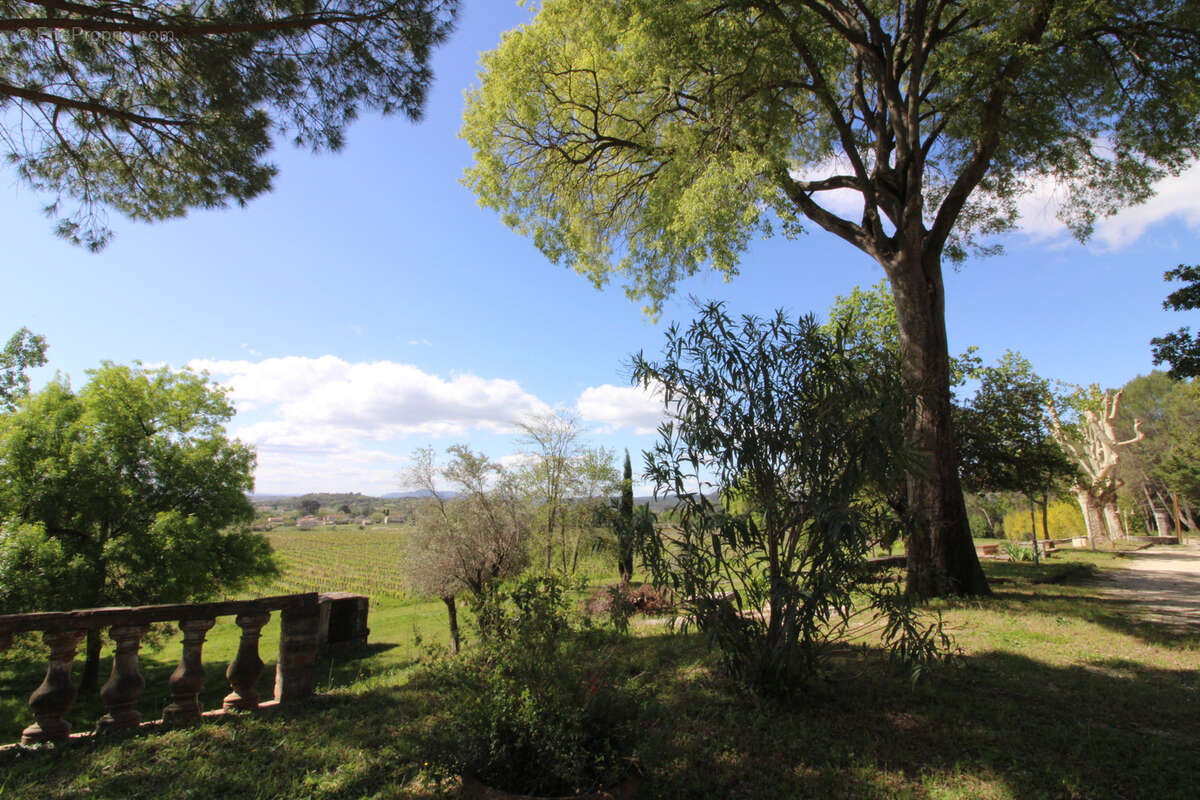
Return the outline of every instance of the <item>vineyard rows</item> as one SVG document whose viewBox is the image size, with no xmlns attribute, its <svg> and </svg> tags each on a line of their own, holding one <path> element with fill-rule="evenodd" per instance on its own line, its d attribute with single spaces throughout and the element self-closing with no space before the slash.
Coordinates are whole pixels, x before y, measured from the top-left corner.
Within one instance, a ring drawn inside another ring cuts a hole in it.
<svg viewBox="0 0 1200 800">
<path fill-rule="evenodd" d="M 282 563 L 283 574 L 269 585 L 270 594 L 340 591 L 356 592 L 374 598 L 388 597 L 403 600 L 409 597 L 401 572 L 404 546 L 407 534 L 404 530 L 382 528 L 365 531 L 341 527 L 310 530 L 280 528 L 266 534 Z"/>
</svg>

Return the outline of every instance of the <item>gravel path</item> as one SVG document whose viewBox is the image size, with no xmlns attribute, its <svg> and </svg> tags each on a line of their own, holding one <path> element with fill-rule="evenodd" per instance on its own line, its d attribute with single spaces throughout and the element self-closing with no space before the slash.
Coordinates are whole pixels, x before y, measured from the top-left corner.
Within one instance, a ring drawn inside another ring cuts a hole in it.
<svg viewBox="0 0 1200 800">
<path fill-rule="evenodd" d="M 1181 546 L 1154 546 L 1128 555 L 1129 568 L 1110 570 L 1104 573 L 1102 580 L 1105 585 L 1104 593 L 1115 599 L 1135 603 L 1143 619 L 1185 629 L 1200 630 L 1200 545 L 1189 544 Z"/>
</svg>

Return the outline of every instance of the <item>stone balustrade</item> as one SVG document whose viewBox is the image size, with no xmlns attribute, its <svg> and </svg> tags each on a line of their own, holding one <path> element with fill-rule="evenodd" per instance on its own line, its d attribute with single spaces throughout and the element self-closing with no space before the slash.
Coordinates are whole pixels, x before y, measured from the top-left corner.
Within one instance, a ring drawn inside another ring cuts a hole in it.
<svg viewBox="0 0 1200 800">
<path fill-rule="evenodd" d="M 360 595 L 307 593 L 250 600 L 0 615 L 0 652 L 10 647 L 15 633 L 40 631 L 49 653 L 45 678 L 28 699 L 35 721 L 22 732 L 22 745 L 67 741 L 72 734 L 65 718 L 77 694 L 71 680 L 71 668 L 81 643 L 89 631 L 107 629 L 115 645 L 110 676 L 99 692 L 107 712 L 97 723 L 96 732 L 132 729 L 143 724 L 138 705 L 146 682 L 138 670 L 138 653 L 142 639 L 152 623 L 173 622 L 182 631 L 182 652 L 179 664 L 169 680 L 171 700 L 162 713 L 164 723 L 185 723 L 199 720 L 203 714 L 198 695 L 207 678 L 201 656 L 206 635 L 219 617 L 233 615 L 241 633 L 238 649 L 225 674 L 232 691 L 223 700 L 224 709 L 256 710 L 261 702 L 257 686 L 265 665 L 259 654 L 259 638 L 274 612 L 280 613 L 280 642 L 274 689 L 275 703 L 290 703 L 310 697 L 315 689 L 317 650 L 328 642 L 362 646 L 366 641 L 367 598 Z"/>
</svg>

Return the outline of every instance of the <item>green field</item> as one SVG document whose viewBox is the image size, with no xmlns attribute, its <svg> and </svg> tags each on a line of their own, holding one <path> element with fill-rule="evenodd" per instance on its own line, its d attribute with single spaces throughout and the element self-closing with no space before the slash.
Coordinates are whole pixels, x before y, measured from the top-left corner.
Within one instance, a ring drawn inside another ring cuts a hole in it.
<svg viewBox="0 0 1200 800">
<path fill-rule="evenodd" d="M 400 570 L 407 533 L 402 525 L 390 526 L 374 526 L 361 530 L 356 526 L 334 526 L 305 530 L 282 527 L 265 534 L 283 563 L 284 575 L 261 590 L 268 595 L 312 592 L 351 591 L 368 595 L 374 601 L 386 599 L 407 600 L 407 592 Z"/>
<path fill-rule="evenodd" d="M 1200 636 L 1133 619 L 1129 605 L 1101 594 L 1092 573 L 1123 568 L 1119 555 L 1068 551 L 1043 564 L 989 562 L 985 565 L 997 594 L 993 599 L 936 603 L 963 657 L 916 685 L 886 668 L 886 656 L 868 644 L 838 656 L 824 675 L 791 701 L 766 701 L 749 695 L 721 676 L 713 653 L 698 636 L 672 633 L 667 626 L 640 624 L 628 639 L 613 634 L 594 654 L 595 667 L 619 676 L 638 692 L 641 741 L 635 754 L 644 776 L 639 798 L 919 798 L 931 800 L 1069 800 L 1193 798 L 1200 783 L 1200 749 L 1195 722 L 1200 713 Z M 427 742 L 444 722 L 437 687 L 411 680 L 414 664 L 428 646 L 447 642 L 443 604 L 401 601 L 402 592 L 371 604 L 371 645 L 365 654 L 320 663 L 321 696 L 310 703 L 159 735 L 95 740 L 63 751 L 5 756 L 0 797 L 209 798 L 384 798 L 455 796 L 455 785 L 430 783 L 425 768 Z M 279 532 L 275 541 L 288 564 L 312 563 L 325 569 L 314 588 L 362 590 L 394 580 L 382 567 L 398 543 L 377 530 L 367 539 L 348 531 L 335 534 Z M 11 741 L 30 718 L 22 696 L 35 686 L 45 663 L 16 650 L 0 664 L 4 737 Z M 148 688 L 141 708 L 148 719 L 157 715 L 179 647 L 173 639 L 142 654 Z M 220 673 L 236 646 L 236 629 L 226 621 L 213 630 L 205 653 L 210 679 L 203 698 L 209 708 L 226 692 Z M 101 712 L 85 702 L 74 717 L 83 729 Z M 278 630 L 272 621 L 261 652 L 271 662 Z M 259 686 L 268 695 L 272 663 Z M 333 566 L 341 554 L 353 554 L 341 570 Z M 601 572 L 599 556 L 588 565 Z"/>
</svg>

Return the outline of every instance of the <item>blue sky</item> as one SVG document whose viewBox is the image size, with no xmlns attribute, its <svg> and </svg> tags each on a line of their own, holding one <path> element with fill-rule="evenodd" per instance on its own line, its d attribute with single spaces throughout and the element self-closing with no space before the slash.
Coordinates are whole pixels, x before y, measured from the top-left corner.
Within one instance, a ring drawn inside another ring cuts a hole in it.
<svg viewBox="0 0 1200 800">
<path fill-rule="evenodd" d="M 652 442 L 653 404 L 626 387 L 625 361 L 636 351 L 658 352 L 666 324 L 691 318 L 687 295 L 726 300 L 733 311 L 768 314 L 775 308 L 824 313 L 836 295 L 877 282 L 882 273 L 867 257 L 825 234 L 755 243 L 731 283 L 711 273 L 686 281 L 655 324 L 614 285 L 597 292 L 585 279 L 552 264 L 490 212 L 480 208 L 459 180 L 472 155 L 458 135 L 464 90 L 473 83 L 479 54 L 497 45 L 500 35 L 528 17 L 515 3 L 465 3 L 457 33 L 436 55 L 436 79 L 422 123 L 366 115 L 350 128 L 343 151 L 314 155 L 281 142 L 273 157 L 280 169 L 274 191 L 242 208 L 193 213 L 184 219 L 147 225 L 112 217 L 115 240 L 96 256 L 57 240 L 39 210 L 46 200 L 18 184 L 11 172 L 0 183 L 0 257 L 6 290 L 0 301 L 0 337 L 23 325 L 48 337 L 51 365 L 34 373 L 35 386 L 61 370 L 78 386 L 101 360 L 204 367 L 232 389 L 240 411 L 229 429 L 259 449 L 258 492 L 392 491 L 413 447 L 465 442 L 500 459 L 520 450 L 511 423 L 523 414 L 560 407 L 579 413 L 591 444 L 636 452 Z M 1007 255 L 975 260 L 946 275 L 948 328 L 952 352 L 975 344 L 989 363 L 1008 349 L 1019 350 L 1046 378 L 1114 386 L 1151 369 L 1148 339 L 1196 320 L 1161 309 L 1164 269 L 1200 260 L 1200 168 L 1164 185 L 1157 199 L 1104 222 L 1086 247 L 1073 242 L 1054 220 L 1048 193 L 1027 200 L 1025 230 L 1006 237 Z"/>
</svg>

